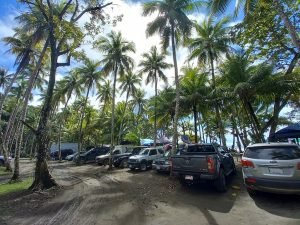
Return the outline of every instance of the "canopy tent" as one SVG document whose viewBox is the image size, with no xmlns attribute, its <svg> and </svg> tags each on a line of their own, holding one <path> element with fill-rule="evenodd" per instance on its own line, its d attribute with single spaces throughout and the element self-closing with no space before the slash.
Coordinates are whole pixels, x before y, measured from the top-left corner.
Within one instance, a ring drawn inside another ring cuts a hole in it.
<svg viewBox="0 0 300 225">
<path fill-rule="evenodd" d="M 299 138 L 300 136 L 300 122 L 288 126 L 284 128 L 279 130 L 270 136 L 270 139 L 274 140 L 275 139 L 292 138 Z"/>
</svg>

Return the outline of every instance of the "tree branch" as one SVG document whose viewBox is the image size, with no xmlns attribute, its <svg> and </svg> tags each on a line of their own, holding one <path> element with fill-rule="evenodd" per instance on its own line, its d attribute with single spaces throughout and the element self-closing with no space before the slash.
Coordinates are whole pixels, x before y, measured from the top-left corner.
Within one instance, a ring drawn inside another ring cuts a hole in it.
<svg viewBox="0 0 300 225">
<path fill-rule="evenodd" d="M 63 63 L 57 63 L 57 67 L 70 66 L 71 57 L 70 54 L 67 58 L 67 62 Z"/>
<path fill-rule="evenodd" d="M 84 14 L 91 11 L 100 10 L 112 4 L 112 2 L 111 2 L 109 3 L 108 3 L 102 6 L 93 7 L 87 8 L 80 13 L 75 19 L 74 17 L 74 21 L 78 21 Z"/>
<path fill-rule="evenodd" d="M 61 50 L 58 54 L 59 56 L 67 54 L 70 50 L 68 47 L 66 50 L 62 51 Z"/>
<path fill-rule="evenodd" d="M 30 125 L 24 121 L 23 120 L 19 120 L 27 127 L 36 135 L 37 135 L 37 130 L 35 129 Z"/>
<path fill-rule="evenodd" d="M 289 65 L 289 66 L 285 74 L 286 75 L 287 75 L 293 72 L 294 69 L 298 60 L 300 57 L 300 53 L 295 53 L 295 54 L 290 64 Z"/>
<path fill-rule="evenodd" d="M 73 21 L 78 10 L 79 4 L 78 5 L 78 0 L 76 0 L 75 3 L 75 8 L 72 16 L 70 20 L 71 21 Z"/>
<path fill-rule="evenodd" d="M 59 19 L 62 20 L 63 15 L 65 14 L 71 4 L 73 0 L 69 0 L 64 7 L 59 15 Z"/>
</svg>

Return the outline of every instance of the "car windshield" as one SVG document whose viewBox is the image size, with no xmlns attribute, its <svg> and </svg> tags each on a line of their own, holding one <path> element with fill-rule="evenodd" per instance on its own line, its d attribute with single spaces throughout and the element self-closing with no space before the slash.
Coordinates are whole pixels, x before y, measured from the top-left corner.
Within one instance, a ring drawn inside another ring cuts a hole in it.
<svg viewBox="0 0 300 225">
<path fill-rule="evenodd" d="M 300 157 L 300 150 L 298 147 L 290 146 L 273 146 L 267 147 L 269 146 L 265 146 L 263 147 L 251 147 L 247 148 L 244 154 L 244 156 L 248 158 L 259 159 L 269 159 L 286 160 L 299 159 Z"/>
<path fill-rule="evenodd" d="M 145 149 L 143 150 L 138 154 L 141 155 L 148 155 L 149 151 L 149 149 Z"/>
</svg>

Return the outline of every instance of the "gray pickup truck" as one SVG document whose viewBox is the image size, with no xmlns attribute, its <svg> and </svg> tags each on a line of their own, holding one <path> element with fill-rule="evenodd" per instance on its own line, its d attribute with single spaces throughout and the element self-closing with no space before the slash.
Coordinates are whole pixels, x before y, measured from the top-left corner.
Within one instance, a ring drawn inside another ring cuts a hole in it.
<svg viewBox="0 0 300 225">
<path fill-rule="evenodd" d="M 228 152 L 222 147 L 216 144 L 189 144 L 181 153 L 181 155 L 177 155 L 172 157 L 172 170 L 174 175 L 178 175 L 183 184 L 196 182 L 200 180 L 204 180 L 211 181 L 214 185 L 217 190 L 224 193 L 227 189 L 226 180 L 226 176 L 230 175 L 231 173 L 236 174 L 236 169 L 234 160 L 230 153 Z"/>
</svg>

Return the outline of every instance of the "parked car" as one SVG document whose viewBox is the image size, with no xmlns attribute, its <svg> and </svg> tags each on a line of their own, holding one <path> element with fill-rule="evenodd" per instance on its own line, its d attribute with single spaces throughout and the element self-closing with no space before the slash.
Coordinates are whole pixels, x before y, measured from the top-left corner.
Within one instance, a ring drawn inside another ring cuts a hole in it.
<svg viewBox="0 0 300 225">
<path fill-rule="evenodd" d="M 162 147 L 152 147 L 150 148 L 146 148 L 144 149 L 137 155 L 129 157 L 128 163 L 128 167 L 132 170 L 134 170 L 137 168 L 144 171 L 148 169 L 146 168 L 151 168 L 153 160 L 160 158 L 164 153 L 162 149 Z"/>
<path fill-rule="evenodd" d="M 119 167 L 124 168 L 128 167 L 128 161 L 129 157 L 135 155 L 139 154 L 139 152 L 143 149 L 147 147 L 145 146 L 135 146 L 135 147 L 128 149 L 125 153 L 121 154 L 113 159 L 113 164 L 115 167 Z"/>
<path fill-rule="evenodd" d="M 171 158 L 171 151 L 169 150 L 170 151 L 166 151 L 161 158 L 159 158 L 153 161 L 152 166 L 152 168 L 156 170 L 158 172 L 168 172 L 168 174 L 171 170 L 172 165 Z M 176 155 L 180 155 L 180 151 L 178 150 L 177 149 Z"/>
<path fill-rule="evenodd" d="M 77 151 L 76 153 L 69 155 L 66 157 L 66 160 L 71 161 L 73 161 L 74 157 L 77 157 L 78 153 Z M 82 151 L 79 153 L 82 154 L 86 152 Z"/>
<path fill-rule="evenodd" d="M 4 156 L 1 156 L 0 154 L 0 166 L 4 166 L 5 163 Z M 9 155 L 8 161 L 9 160 L 10 163 L 12 159 Z"/>
<path fill-rule="evenodd" d="M 236 172 L 234 160 L 230 153 L 223 148 L 223 147 L 216 144 L 191 144 L 186 146 L 185 150 L 180 153 L 182 154 L 171 157 L 172 163 L 172 170 L 174 174 L 178 175 L 180 179 L 183 184 L 197 182 L 201 180 L 211 181 L 215 187 L 218 191 L 223 192 L 227 190 L 226 180 L 226 176 Z"/>
<path fill-rule="evenodd" d="M 256 191 L 262 191 L 278 193 L 300 193 L 300 148 L 296 144 L 282 143 L 260 143 L 258 144 L 254 144 L 247 147 L 242 157 L 242 169 L 244 182 L 249 193 L 252 194 Z"/>
<path fill-rule="evenodd" d="M 64 160 L 65 160 L 68 155 L 70 155 L 74 154 L 74 153 L 73 149 L 62 149 L 61 152 L 61 159 Z M 59 152 L 58 150 L 50 153 L 50 158 L 53 160 L 59 160 Z"/>
<path fill-rule="evenodd" d="M 95 162 L 96 157 L 102 155 L 104 155 L 108 153 L 110 149 L 111 148 L 107 146 L 103 146 L 101 147 L 96 147 L 89 150 L 79 155 L 80 159 L 80 163 L 84 163 Z M 77 156 L 72 160 L 74 161 L 78 160 L 78 156 Z"/>
<path fill-rule="evenodd" d="M 96 163 L 99 165 L 103 165 L 105 166 L 109 164 L 109 162 L 110 152 L 106 153 L 108 154 L 98 156 L 97 158 L 96 156 Z M 124 149 L 118 149 L 120 148 L 113 150 L 112 155 L 112 160 L 116 157 L 125 153 L 127 151 Z"/>
</svg>

